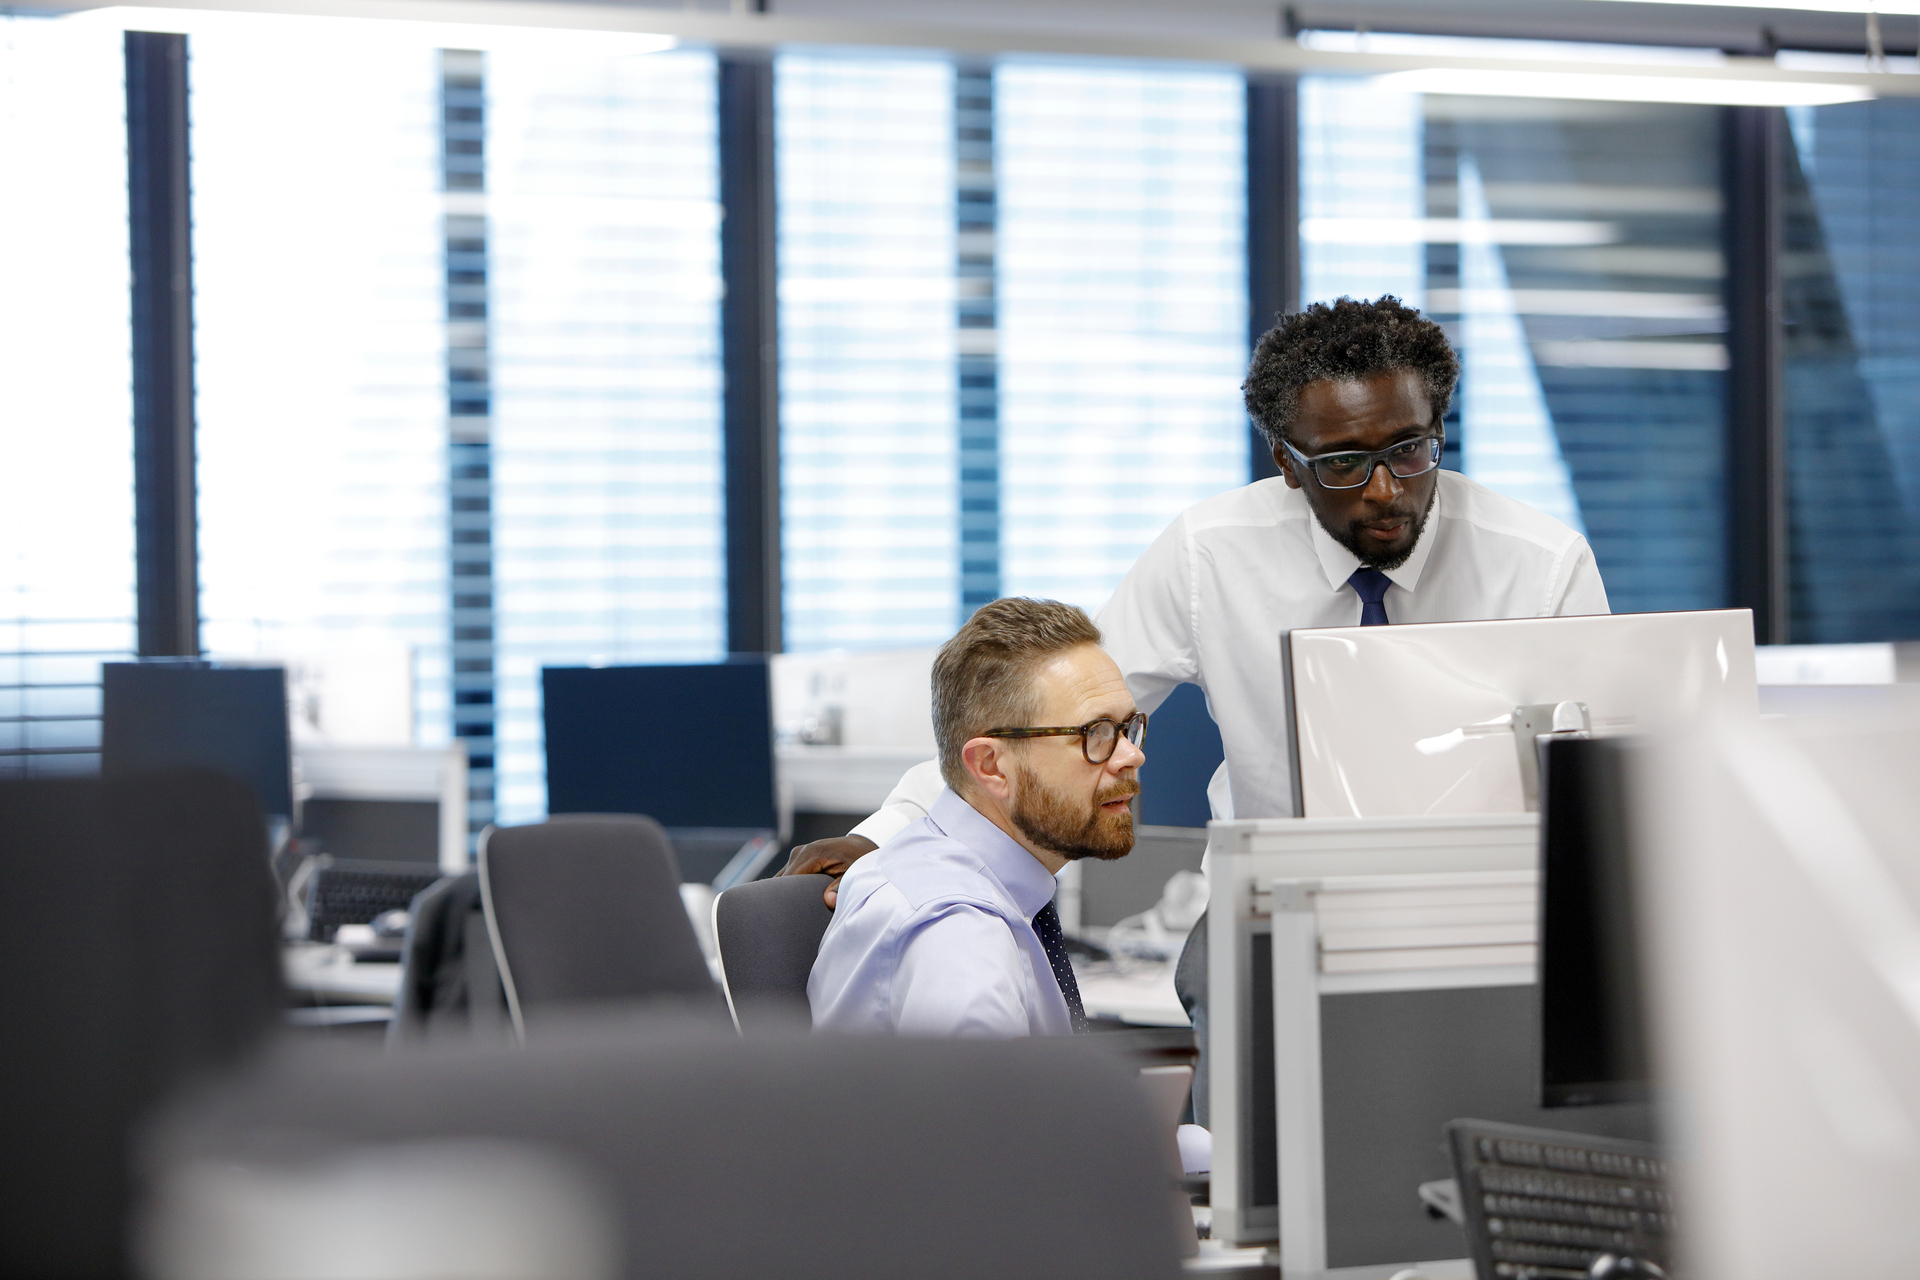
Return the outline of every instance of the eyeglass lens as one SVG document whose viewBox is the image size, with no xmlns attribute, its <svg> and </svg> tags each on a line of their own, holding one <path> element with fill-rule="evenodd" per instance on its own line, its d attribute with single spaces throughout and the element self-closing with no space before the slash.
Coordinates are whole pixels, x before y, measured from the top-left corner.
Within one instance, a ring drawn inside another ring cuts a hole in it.
<svg viewBox="0 0 1920 1280">
<path fill-rule="evenodd" d="M 1436 436 L 1406 442 L 1392 449 L 1382 458 L 1378 455 L 1363 453 L 1336 454 L 1316 459 L 1313 465 L 1316 476 L 1322 485 L 1333 488 L 1356 487 L 1367 482 L 1377 461 L 1384 461 L 1392 474 L 1401 478 L 1410 478 L 1426 473 L 1438 465 L 1442 444 Z"/>
<path fill-rule="evenodd" d="M 1137 747 L 1143 741 L 1145 729 L 1145 719 L 1137 714 L 1122 725 L 1109 720 L 1099 720 L 1090 725 L 1084 737 L 1085 754 L 1090 763 L 1103 764 L 1111 757 L 1117 746 L 1121 729 L 1125 729 L 1128 740 Z"/>
</svg>

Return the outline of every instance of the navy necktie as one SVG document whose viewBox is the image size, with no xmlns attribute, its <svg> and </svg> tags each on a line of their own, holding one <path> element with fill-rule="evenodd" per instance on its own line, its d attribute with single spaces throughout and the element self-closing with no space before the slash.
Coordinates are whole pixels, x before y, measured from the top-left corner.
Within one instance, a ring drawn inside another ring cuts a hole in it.
<svg viewBox="0 0 1920 1280">
<path fill-rule="evenodd" d="M 1070 1015 L 1073 1033 L 1079 1034 L 1088 1031 L 1086 1016 L 1065 943 L 1063 931 L 1055 905 L 1050 902 L 1033 917 L 1032 926 L 1042 944 Z"/>
<path fill-rule="evenodd" d="M 1389 621 L 1384 604 L 1384 596 L 1391 582 L 1386 574 L 1376 569 L 1364 567 L 1355 570 L 1348 580 L 1363 604 L 1360 622 L 1361 626 L 1388 625 Z"/>
</svg>

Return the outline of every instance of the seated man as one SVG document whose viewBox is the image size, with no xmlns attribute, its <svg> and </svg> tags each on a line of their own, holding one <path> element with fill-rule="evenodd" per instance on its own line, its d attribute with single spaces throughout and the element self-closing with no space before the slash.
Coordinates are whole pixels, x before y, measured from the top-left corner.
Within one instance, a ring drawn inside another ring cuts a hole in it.
<svg viewBox="0 0 1920 1280">
<path fill-rule="evenodd" d="M 1114 662 L 1099 647 L 1100 633 L 1081 609 L 1054 602 L 1009 597 L 984 606 L 942 647 L 932 668 L 933 720 L 945 788 L 927 813 L 848 870 L 809 981 L 814 1025 L 835 1030 L 1008 1037 L 1084 1030 L 1084 1018 L 1053 901 L 1056 874 L 1073 859 L 1125 857 L 1134 844 L 1130 799 L 1137 793 L 1145 724 Z"/>
</svg>

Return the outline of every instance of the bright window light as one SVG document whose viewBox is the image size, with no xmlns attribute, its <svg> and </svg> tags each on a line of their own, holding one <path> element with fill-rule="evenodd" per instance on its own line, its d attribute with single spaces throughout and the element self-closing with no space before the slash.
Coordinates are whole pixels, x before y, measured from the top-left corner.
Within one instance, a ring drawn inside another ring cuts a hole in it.
<svg viewBox="0 0 1920 1280">
<path fill-rule="evenodd" d="M 1753 106 L 1816 106 L 1870 100 L 1875 95 L 1862 87 L 1832 83 L 1500 69 L 1426 68 L 1382 75 L 1371 81 L 1378 90 L 1432 94 Z"/>
</svg>

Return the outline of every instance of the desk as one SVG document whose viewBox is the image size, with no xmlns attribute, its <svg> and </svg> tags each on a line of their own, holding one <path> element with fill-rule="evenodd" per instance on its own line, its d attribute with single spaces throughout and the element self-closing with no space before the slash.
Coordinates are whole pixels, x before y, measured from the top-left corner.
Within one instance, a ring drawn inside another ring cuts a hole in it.
<svg viewBox="0 0 1920 1280">
<path fill-rule="evenodd" d="M 1076 967 L 1076 978 L 1086 1013 L 1091 1017 L 1110 1017 L 1136 1026 L 1187 1027 L 1192 1024 L 1176 993 L 1174 983 L 1175 962 L 1169 962 L 1123 971 L 1106 962 Z"/>
<path fill-rule="evenodd" d="M 284 979 L 289 989 L 314 1004 L 393 1004 L 399 992 L 401 964 L 391 962 L 357 962 L 345 948 L 318 943 L 299 942 L 286 945 L 282 953 Z"/>
</svg>

